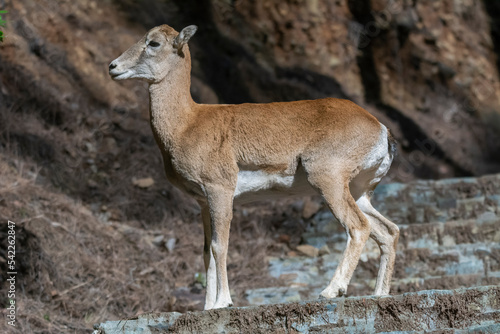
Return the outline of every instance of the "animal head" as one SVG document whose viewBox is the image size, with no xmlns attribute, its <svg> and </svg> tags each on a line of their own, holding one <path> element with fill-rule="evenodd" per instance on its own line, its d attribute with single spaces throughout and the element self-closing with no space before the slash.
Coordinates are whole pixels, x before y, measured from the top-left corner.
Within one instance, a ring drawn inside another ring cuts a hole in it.
<svg viewBox="0 0 500 334">
<path fill-rule="evenodd" d="M 145 36 L 132 46 L 116 59 L 111 62 L 109 66 L 109 73 L 113 80 L 136 79 L 141 79 L 151 83 L 161 82 L 169 73 L 173 69 L 189 57 L 189 53 L 187 43 L 191 37 L 195 34 L 197 27 L 193 25 L 187 26 L 179 33 L 167 25 L 162 25 L 151 29 Z"/>
</svg>

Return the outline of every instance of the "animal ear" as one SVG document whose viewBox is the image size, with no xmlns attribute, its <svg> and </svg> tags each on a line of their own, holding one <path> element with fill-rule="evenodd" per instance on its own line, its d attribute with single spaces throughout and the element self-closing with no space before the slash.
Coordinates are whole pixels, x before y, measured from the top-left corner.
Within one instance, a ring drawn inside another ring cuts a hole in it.
<svg viewBox="0 0 500 334">
<path fill-rule="evenodd" d="M 182 51 L 183 47 L 195 33 L 197 30 L 197 26 L 193 25 L 192 25 L 185 27 L 177 36 L 174 40 L 173 44 L 174 48 L 176 48 L 179 55 L 183 57 L 183 53 Z"/>
</svg>

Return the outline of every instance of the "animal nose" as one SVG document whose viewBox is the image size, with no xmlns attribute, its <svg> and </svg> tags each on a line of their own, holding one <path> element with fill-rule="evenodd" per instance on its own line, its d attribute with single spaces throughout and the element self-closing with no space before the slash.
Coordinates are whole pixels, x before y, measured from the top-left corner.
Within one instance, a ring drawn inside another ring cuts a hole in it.
<svg viewBox="0 0 500 334">
<path fill-rule="evenodd" d="M 116 64 L 112 62 L 111 64 L 110 62 L 109 69 L 110 70 L 111 70 L 117 67 L 117 65 Z"/>
</svg>

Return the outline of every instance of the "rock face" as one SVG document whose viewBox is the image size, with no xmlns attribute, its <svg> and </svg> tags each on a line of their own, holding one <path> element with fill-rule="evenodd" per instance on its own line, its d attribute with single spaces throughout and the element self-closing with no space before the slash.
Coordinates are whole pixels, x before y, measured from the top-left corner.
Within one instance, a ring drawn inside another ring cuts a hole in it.
<svg viewBox="0 0 500 334">
<path fill-rule="evenodd" d="M 228 75 L 237 77 L 242 82 L 235 84 L 248 94 L 240 95 L 236 90 L 221 92 L 226 77 L 211 85 L 222 99 L 229 102 L 290 100 L 333 96 L 351 99 L 362 104 L 391 127 L 400 141 L 404 153 L 400 161 L 407 173 L 424 177 L 481 174 L 498 170 L 500 161 L 495 153 L 500 149 L 500 88 L 496 58 L 496 19 L 488 1 L 417 1 L 367 0 L 331 1 L 303 0 L 238 1 L 233 2 L 212 0 L 206 7 L 215 30 L 225 38 L 226 48 L 238 51 L 238 55 L 225 54 L 226 61 L 238 70 Z"/>
<path fill-rule="evenodd" d="M 15 113 L 29 111 L 34 105 L 41 125 L 72 132 L 83 123 L 97 124 L 101 118 L 110 118 L 109 111 L 132 116 L 119 121 L 120 128 L 129 131 L 138 127 L 134 117 L 148 117 L 147 96 L 138 84 L 118 84 L 110 82 L 105 68 L 111 60 L 137 40 L 148 29 L 155 25 L 167 23 L 179 29 L 188 24 L 198 24 L 199 30 L 190 43 L 193 56 L 193 95 L 197 101 L 208 103 L 266 102 L 331 97 L 348 98 L 364 106 L 391 129 L 400 143 L 400 155 L 390 175 L 394 180 L 405 181 L 414 178 L 433 178 L 478 175 L 500 171 L 500 92 L 497 55 L 500 49 L 500 11 L 496 2 L 475 0 L 411 1 L 379 0 L 289 0 L 243 1 L 206 0 L 124 1 L 99 4 L 93 1 L 83 1 L 75 5 L 61 0 L 56 7 L 51 2 L 37 3 L 20 1 L 9 5 L 5 41 L 1 44 L 0 65 L 2 80 L 1 131 L 7 133 L 7 142 L 43 161 L 58 159 L 66 150 L 76 156 L 80 153 L 50 140 L 33 152 L 32 146 L 41 146 L 42 141 L 28 138 L 15 126 L 5 126 Z M 91 188 L 98 188 L 99 180 L 90 183 Z M 45 6 L 56 14 L 48 15 L 44 10 Z"/>
</svg>

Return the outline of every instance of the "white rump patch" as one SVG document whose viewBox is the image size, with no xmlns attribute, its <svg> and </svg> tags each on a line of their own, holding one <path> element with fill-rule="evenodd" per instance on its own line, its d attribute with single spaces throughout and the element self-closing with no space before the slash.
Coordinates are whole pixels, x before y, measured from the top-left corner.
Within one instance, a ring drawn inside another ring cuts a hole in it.
<svg viewBox="0 0 500 334">
<path fill-rule="evenodd" d="M 391 165 L 393 159 L 389 153 L 388 136 L 388 129 L 381 123 L 381 130 L 379 138 L 368 155 L 366 157 L 361 166 L 360 173 L 351 181 L 350 186 L 351 193 L 356 201 L 367 189 L 372 187 L 373 185 L 378 184 L 388 171 Z"/>
</svg>

